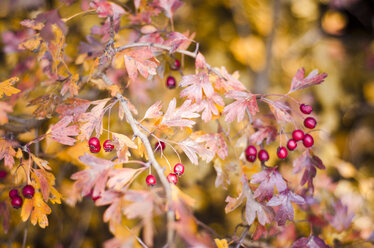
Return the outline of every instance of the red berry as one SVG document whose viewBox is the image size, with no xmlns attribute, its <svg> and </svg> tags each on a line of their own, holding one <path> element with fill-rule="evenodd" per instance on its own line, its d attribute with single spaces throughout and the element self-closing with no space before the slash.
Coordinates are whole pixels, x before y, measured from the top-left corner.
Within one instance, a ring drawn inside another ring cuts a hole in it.
<svg viewBox="0 0 374 248">
<path fill-rule="evenodd" d="M 281 159 L 283 159 L 287 157 L 288 153 L 287 149 L 284 147 L 278 147 L 277 152 L 277 156 Z"/>
<path fill-rule="evenodd" d="M 23 202 L 22 198 L 18 195 L 14 196 L 11 200 L 11 205 L 16 209 L 20 208 L 21 207 Z"/>
<path fill-rule="evenodd" d="M 105 140 L 103 144 L 103 148 L 105 151 L 106 152 L 110 152 L 114 149 L 114 145 L 111 144 L 112 141 L 109 139 L 107 140 Z"/>
<path fill-rule="evenodd" d="M 7 172 L 4 170 L 0 170 L 0 179 L 4 179 L 7 175 Z"/>
<path fill-rule="evenodd" d="M 184 172 L 184 165 L 180 163 L 177 163 L 174 167 L 174 173 L 178 175 L 179 176 L 181 176 Z"/>
<path fill-rule="evenodd" d="M 156 143 L 155 147 L 156 151 L 160 151 L 159 150 L 163 151 L 165 148 L 166 144 L 164 142 L 160 141 L 161 142 Z"/>
<path fill-rule="evenodd" d="M 307 117 L 304 121 L 304 125 L 305 127 L 310 129 L 314 129 L 317 123 L 315 119 L 312 117 Z"/>
<path fill-rule="evenodd" d="M 311 113 L 313 109 L 312 106 L 303 104 L 301 104 L 300 107 L 300 111 L 305 114 L 309 114 Z"/>
<path fill-rule="evenodd" d="M 291 151 L 295 150 L 297 147 L 297 142 L 293 139 L 289 139 L 291 140 L 288 140 L 287 144 L 287 148 Z"/>
<path fill-rule="evenodd" d="M 101 196 L 100 195 L 96 196 L 93 196 L 93 194 L 91 194 L 91 198 L 94 202 L 95 201 L 101 198 Z"/>
<path fill-rule="evenodd" d="M 176 81 L 174 77 L 172 76 L 168 76 L 166 82 L 166 86 L 170 89 L 174 89 L 176 86 Z"/>
<path fill-rule="evenodd" d="M 13 189 L 9 191 L 9 196 L 11 199 L 15 197 L 16 196 L 18 196 L 18 190 L 17 189 Z"/>
<path fill-rule="evenodd" d="M 148 175 L 146 178 L 146 182 L 148 186 L 152 186 L 156 184 L 156 178 L 152 175 Z"/>
<path fill-rule="evenodd" d="M 304 132 L 301 130 L 294 130 L 292 134 L 292 136 L 295 141 L 299 141 L 303 139 L 304 137 Z"/>
<path fill-rule="evenodd" d="M 173 183 L 176 184 L 178 180 L 177 175 L 173 173 L 169 173 L 167 177 L 167 181 L 168 179 L 169 183 Z"/>
<path fill-rule="evenodd" d="M 303 139 L 303 145 L 307 148 L 312 147 L 314 143 L 314 139 L 313 138 L 310 134 L 306 134 Z"/>
<path fill-rule="evenodd" d="M 245 152 L 246 156 L 246 159 L 250 162 L 254 162 L 256 160 L 257 154 L 257 149 L 252 145 L 250 145 L 246 148 Z"/>
<path fill-rule="evenodd" d="M 26 198 L 31 199 L 34 195 L 35 191 L 33 186 L 31 185 L 27 185 L 23 187 L 22 192 L 23 196 Z"/>
<path fill-rule="evenodd" d="M 91 137 L 93 138 L 90 138 L 88 143 L 89 145 L 90 151 L 93 153 L 98 153 L 101 149 L 101 147 L 99 139 L 95 137 Z"/>
<path fill-rule="evenodd" d="M 260 161 L 265 161 L 269 160 L 269 155 L 267 151 L 263 149 L 259 151 L 258 156 L 258 157 Z"/>
<path fill-rule="evenodd" d="M 177 59 L 176 58 L 174 62 L 171 66 L 170 64 L 170 68 L 171 70 L 175 70 L 175 71 L 180 69 L 181 64 L 179 60 Z"/>
</svg>

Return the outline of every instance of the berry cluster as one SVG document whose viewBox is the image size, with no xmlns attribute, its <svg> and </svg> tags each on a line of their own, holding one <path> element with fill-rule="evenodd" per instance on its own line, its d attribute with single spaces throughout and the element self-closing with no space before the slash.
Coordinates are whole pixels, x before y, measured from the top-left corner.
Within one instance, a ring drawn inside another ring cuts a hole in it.
<svg viewBox="0 0 374 248">
<path fill-rule="evenodd" d="M 172 76 L 168 76 L 166 80 L 166 86 L 170 89 L 174 89 L 176 86 L 176 79 Z M 173 64 L 171 66 L 170 64 L 170 69 L 176 71 L 180 69 L 181 65 L 180 61 L 177 59 L 175 59 Z"/>
<path fill-rule="evenodd" d="M 304 147 L 309 148 L 314 145 L 314 139 L 310 134 L 306 133 L 299 129 L 292 131 L 292 138 L 287 141 L 287 146 L 288 150 L 292 151 L 296 149 L 299 141 L 303 143 Z M 266 162 L 269 158 L 269 154 L 265 149 L 261 149 L 258 153 L 256 147 L 250 144 L 245 151 L 246 159 L 250 162 L 254 162 L 258 155 L 258 159 L 262 162 Z M 308 117 L 304 119 L 304 127 L 309 129 L 313 129 L 317 126 L 317 121 L 312 117 Z M 277 155 L 279 159 L 284 159 L 288 156 L 288 152 L 285 146 L 280 146 L 277 150 Z M 309 114 L 313 111 L 312 106 L 303 104 L 300 104 L 300 111 L 304 114 Z"/>
<path fill-rule="evenodd" d="M 99 139 L 95 137 L 91 137 L 93 138 L 90 138 L 88 144 L 89 144 L 89 148 L 92 153 L 96 153 L 100 152 L 101 148 L 101 145 Z M 110 139 L 106 139 L 103 144 L 103 150 L 104 148 L 105 152 L 109 152 L 113 151 L 114 147 L 115 146 L 111 144 L 111 140 Z"/>
<path fill-rule="evenodd" d="M 22 207 L 23 201 L 22 197 L 18 194 L 18 190 L 16 189 L 11 189 L 9 192 L 9 196 L 11 200 L 11 205 L 16 209 Z M 34 197 L 35 191 L 34 187 L 31 185 L 25 185 L 22 190 L 22 194 L 25 198 L 30 199 Z"/>
<path fill-rule="evenodd" d="M 184 172 L 184 165 L 180 163 L 176 163 L 174 167 L 174 173 L 169 173 L 167 177 L 168 182 L 176 184 L 178 180 L 178 176 L 181 176 Z M 149 175 L 146 177 L 146 181 L 147 185 L 152 186 L 156 184 L 156 179 L 153 175 Z"/>
</svg>

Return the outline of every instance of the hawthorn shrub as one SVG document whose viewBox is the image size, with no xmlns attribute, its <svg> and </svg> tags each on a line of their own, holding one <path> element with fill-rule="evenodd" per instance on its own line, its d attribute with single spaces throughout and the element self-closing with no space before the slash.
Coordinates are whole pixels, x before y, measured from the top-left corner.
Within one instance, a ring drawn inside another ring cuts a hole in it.
<svg viewBox="0 0 374 248">
<path fill-rule="evenodd" d="M 195 34 L 188 31 L 181 32 L 174 29 L 173 15 L 183 3 L 178 0 L 143 1 L 139 0 L 123 3 L 118 1 L 83 0 L 81 4 L 82 11 L 62 17 L 58 13 L 76 1 L 64 0 L 58 8 L 21 21 L 22 29 L 14 32 L 6 44 L 5 50 L 20 53 L 19 58 L 10 78 L 0 83 L 1 110 L 0 121 L 4 124 L 11 120 L 13 124 L 3 125 L 0 157 L 3 161 L 1 210 L 5 232 L 9 231 L 9 220 L 15 223 L 26 222 L 46 228 L 53 213 L 50 207 L 55 204 L 66 204 L 76 208 L 84 198 L 92 198 L 91 205 L 104 207 L 102 219 L 107 223 L 113 238 L 104 242 L 103 247 L 324 247 L 336 245 L 341 241 L 325 240 L 319 235 L 328 232 L 349 232 L 344 241 L 350 242 L 359 239 L 359 232 L 353 232 L 351 225 L 353 214 L 333 193 L 334 188 L 327 176 L 320 186 L 313 183 L 318 172 L 326 168 L 315 147 L 323 147 L 319 139 L 318 116 L 311 105 L 298 100 L 293 93 L 322 83 L 328 75 L 314 70 L 308 73 L 302 68 L 296 71 L 287 93 L 272 94 L 251 92 L 240 80 L 237 72 L 231 73 L 224 67 L 212 67 L 200 51 L 198 41 L 194 40 Z M 226 215 L 242 208 L 234 233 L 227 233 L 223 236 L 193 215 L 197 200 L 184 191 L 184 179 L 200 172 L 206 167 L 213 167 L 216 172 L 214 187 L 226 190 Z M 87 37 L 80 39 L 78 48 L 69 43 L 69 23 L 74 20 L 93 16 L 98 20 Z M 33 117 L 26 118 L 21 108 L 33 109 Z M 321 201 L 321 193 L 332 197 L 329 202 Z M 149 98 L 146 91 L 155 91 L 155 97 Z M 67 54 L 66 48 L 77 52 Z M 62 216 L 62 222 L 70 216 Z M 13 110 L 20 115 L 11 115 Z"/>
</svg>

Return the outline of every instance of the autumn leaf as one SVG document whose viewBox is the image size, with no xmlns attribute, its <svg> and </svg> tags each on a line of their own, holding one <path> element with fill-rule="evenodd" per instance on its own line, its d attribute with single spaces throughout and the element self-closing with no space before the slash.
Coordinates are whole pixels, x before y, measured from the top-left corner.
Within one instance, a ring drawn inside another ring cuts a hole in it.
<svg viewBox="0 0 374 248">
<path fill-rule="evenodd" d="M 233 74 L 229 74 L 226 68 L 222 66 L 221 68 L 214 68 L 217 70 L 221 73 L 222 77 L 217 77 L 217 78 L 214 85 L 217 90 L 223 90 L 224 92 L 235 91 L 246 91 L 246 89 L 244 85 L 238 80 L 239 76 L 239 72 L 234 72 Z"/>
<path fill-rule="evenodd" d="M 318 237 L 313 235 L 310 235 L 308 238 L 304 237 L 301 238 L 294 242 L 291 248 L 330 248 L 330 246 L 326 245 L 324 241 Z"/>
<path fill-rule="evenodd" d="M 214 239 L 215 242 L 217 246 L 217 248 L 229 248 L 228 244 L 226 239 Z"/>
<path fill-rule="evenodd" d="M 225 208 L 225 212 L 228 213 L 236 209 L 246 199 L 245 215 L 248 225 L 252 225 L 256 217 L 261 225 L 264 225 L 271 222 L 273 218 L 274 214 L 271 208 L 260 203 L 256 201 L 250 188 L 247 182 L 247 178 L 243 174 L 242 180 L 243 186 L 242 191 L 237 198 L 233 198 L 229 196 L 226 199 L 227 204 Z"/>
<path fill-rule="evenodd" d="M 325 169 L 325 167 L 321 159 L 318 157 L 312 154 L 311 150 L 306 150 L 306 151 L 293 161 L 293 174 L 298 173 L 304 169 L 305 169 L 300 182 L 300 185 L 303 185 L 308 182 L 308 189 L 309 187 L 312 191 L 314 190 L 313 179 L 316 175 L 317 171 L 317 167 L 319 169 Z"/>
<path fill-rule="evenodd" d="M 339 232 L 341 232 L 347 229 L 348 229 L 352 222 L 352 220 L 355 214 L 351 212 L 348 211 L 348 206 L 344 205 L 340 199 L 332 204 L 331 210 L 333 211 L 333 214 L 327 213 L 325 213 L 325 218 L 327 219 L 331 226 L 332 226 Z"/>
<path fill-rule="evenodd" d="M 276 139 L 277 135 L 277 130 L 275 126 L 269 125 L 264 124 L 263 122 L 258 119 L 257 119 L 253 121 L 253 126 L 257 131 L 249 136 L 249 143 L 251 144 L 255 144 L 259 145 L 266 140 L 266 144 L 268 145 Z"/>
<path fill-rule="evenodd" d="M 156 69 L 158 65 L 158 63 L 149 47 L 145 47 L 147 48 L 140 48 L 129 51 L 124 54 L 125 66 L 128 73 L 129 77 L 133 81 L 137 79 L 138 75 L 138 71 L 143 77 L 147 79 L 151 76 L 157 74 Z"/>
<path fill-rule="evenodd" d="M 201 101 L 204 93 L 207 98 L 211 98 L 212 97 L 214 93 L 214 89 L 210 81 L 209 82 L 209 77 L 207 73 L 205 72 L 201 72 L 195 75 L 189 75 L 183 76 L 181 81 L 179 84 L 180 87 L 187 87 L 180 92 L 180 97 L 185 97 L 188 99 L 194 100 L 197 102 Z"/>
<path fill-rule="evenodd" d="M 108 190 L 101 193 L 99 199 L 94 203 L 98 206 L 110 205 L 105 211 L 103 217 L 104 222 L 109 222 L 110 228 L 112 228 L 115 223 L 120 223 L 122 218 L 123 198 L 123 193 L 121 192 L 116 191 L 112 190 Z"/>
<path fill-rule="evenodd" d="M 43 201 L 42 196 L 40 192 L 36 191 L 32 199 L 25 199 L 22 207 L 21 214 L 21 218 L 24 222 L 31 216 L 30 220 L 33 225 L 35 225 L 38 223 L 41 228 L 44 228 L 49 225 L 47 215 L 51 213 L 51 210 L 49 206 Z"/>
<path fill-rule="evenodd" d="M 61 90 L 61 95 L 65 96 L 65 95 L 69 90 L 69 92 L 72 97 L 79 94 L 78 93 L 79 88 L 77 84 L 79 80 L 79 74 L 75 74 L 69 77 L 69 78 L 64 84 Z"/>
<path fill-rule="evenodd" d="M 201 115 L 201 119 L 206 122 L 210 121 L 212 119 L 213 115 L 215 116 L 219 116 L 219 111 L 216 105 L 218 105 L 221 109 L 224 105 L 224 102 L 221 96 L 220 96 L 216 93 L 215 92 L 211 98 L 205 98 L 199 102 L 195 104 L 197 108 L 197 112 L 203 111 Z"/>
<path fill-rule="evenodd" d="M 72 146 L 76 141 L 76 139 L 68 136 L 75 136 L 79 135 L 79 129 L 77 125 L 69 125 L 73 120 L 73 116 L 64 116 L 59 122 L 54 125 L 53 124 L 47 132 L 48 137 L 49 137 L 58 142 L 62 144 Z"/>
<path fill-rule="evenodd" d="M 36 117 L 38 119 L 51 118 L 52 116 L 55 112 L 57 106 L 61 103 L 62 99 L 60 95 L 52 93 L 52 94 L 47 95 L 43 95 L 32 100 L 31 100 L 27 106 L 37 106 L 37 107 L 33 113 Z"/>
<path fill-rule="evenodd" d="M 243 120 L 247 109 L 248 109 L 252 116 L 253 115 L 254 115 L 259 111 L 256 98 L 256 95 L 253 94 L 249 92 L 235 91 L 229 91 L 231 92 L 225 94 L 226 97 L 235 99 L 236 101 L 228 105 L 224 108 L 223 113 L 225 116 L 225 120 L 226 122 L 230 122 L 234 121 L 236 116 L 236 118 L 238 122 Z"/>
<path fill-rule="evenodd" d="M 124 9 L 120 6 L 112 2 L 106 1 L 101 1 L 95 0 L 90 3 L 90 6 L 95 9 L 98 14 L 99 17 L 102 18 L 112 17 L 116 19 L 125 14 L 126 13 Z"/>
<path fill-rule="evenodd" d="M 277 209 L 276 214 L 276 220 L 280 226 L 285 225 L 286 221 L 288 220 L 293 221 L 294 217 L 294 211 L 293 207 L 291 203 L 292 202 L 299 204 L 305 204 L 305 200 L 300 196 L 294 193 L 291 190 L 287 189 L 277 195 L 272 197 L 267 204 L 267 206 L 281 206 Z"/>
<path fill-rule="evenodd" d="M 293 79 L 292 79 L 290 91 L 289 90 L 288 94 L 292 92 L 297 90 L 306 88 L 315 85 L 321 84 L 327 76 L 327 74 L 325 73 L 319 74 L 317 69 L 316 69 L 309 73 L 309 74 L 306 78 L 305 75 L 305 69 L 301 67 L 296 73 Z"/>
<path fill-rule="evenodd" d="M 193 164 L 198 165 L 198 155 L 204 160 L 208 163 L 209 162 L 214 158 L 214 152 L 205 148 L 205 147 L 193 140 L 189 138 L 185 139 L 185 140 L 178 142 L 179 147 L 180 147 Z"/>
<path fill-rule="evenodd" d="M 16 151 L 12 148 L 17 144 L 14 142 L 3 139 L 0 139 L 0 160 L 4 159 L 4 165 L 9 169 L 11 169 L 15 162 L 13 157 L 16 156 Z"/>
<path fill-rule="evenodd" d="M 4 94 L 7 96 L 12 96 L 10 95 L 16 94 L 20 92 L 20 90 L 12 86 L 15 83 L 19 81 L 19 78 L 17 77 L 13 77 L 11 78 L 6 80 L 0 83 L 0 98 L 4 96 Z"/>
<path fill-rule="evenodd" d="M 174 97 L 170 102 L 167 110 L 160 124 L 165 125 L 171 127 L 175 126 L 184 127 L 192 127 L 195 123 L 196 122 L 188 119 L 192 118 L 196 118 L 200 116 L 199 114 L 195 113 L 197 109 L 196 106 L 192 105 L 192 103 L 190 100 L 186 100 L 182 105 L 182 106 L 177 109 L 176 108 L 176 100 Z"/>
<path fill-rule="evenodd" d="M 90 167 L 84 170 L 74 173 L 71 177 L 71 179 L 76 180 L 74 187 L 81 192 L 82 195 L 88 195 L 91 191 L 92 188 L 94 188 L 92 194 L 94 197 L 99 195 L 104 191 L 107 180 L 109 176 L 109 172 L 111 168 L 114 164 L 112 161 L 99 158 L 87 153 L 86 153 L 78 159 L 84 164 Z"/>
<path fill-rule="evenodd" d="M 128 137 L 125 135 L 113 132 L 112 133 L 112 137 L 113 141 L 111 142 L 115 147 L 117 153 L 118 161 L 119 162 L 127 161 L 129 156 L 131 155 L 129 151 L 127 150 L 130 148 L 137 149 L 137 145 Z"/>
<path fill-rule="evenodd" d="M 279 101 L 272 101 L 267 99 L 266 102 L 268 103 L 269 107 L 277 121 L 280 122 L 285 122 L 283 123 L 292 122 L 293 120 L 293 119 L 290 113 L 291 113 L 291 108 L 284 103 Z"/>
<path fill-rule="evenodd" d="M 40 190 L 44 201 L 46 202 L 49 200 L 54 204 L 56 203 L 61 204 L 61 200 L 62 196 L 53 186 L 55 185 L 55 176 L 51 173 L 47 171 L 40 169 L 34 169 L 31 173 L 31 178 L 36 182 L 37 186 L 36 188 Z"/>
<path fill-rule="evenodd" d="M 165 10 L 165 13 L 168 18 L 172 19 L 173 18 L 173 14 L 180 6 L 184 3 L 178 0 L 160 0 L 159 2 L 159 6 Z"/>
<path fill-rule="evenodd" d="M 143 171 L 146 169 L 144 168 L 135 169 L 129 168 L 121 168 L 119 169 L 112 169 L 109 173 L 109 178 L 107 182 L 107 186 L 112 189 L 115 190 L 119 191 L 130 184 L 136 177 L 138 175 Z"/>
<path fill-rule="evenodd" d="M 45 169 L 47 170 L 51 170 L 51 168 L 48 164 L 48 161 L 38 158 L 38 157 L 31 153 L 29 153 L 31 157 L 31 158 L 40 169 L 45 170 Z"/>
<path fill-rule="evenodd" d="M 58 105 L 56 109 L 56 112 L 60 114 L 61 118 L 65 117 L 66 116 L 71 116 L 74 118 L 74 122 L 78 121 L 80 114 L 85 113 L 91 104 L 91 102 L 83 99 L 77 98 L 69 98 L 65 100 L 63 104 Z"/>
<path fill-rule="evenodd" d="M 104 108 L 107 103 L 110 99 L 111 98 L 105 98 L 107 99 L 98 100 L 90 103 L 96 106 L 92 108 L 90 112 L 84 113 L 80 115 L 79 122 L 81 123 L 79 128 L 81 132 L 81 133 L 79 137 L 80 141 L 87 140 L 91 137 L 93 131 L 95 130 L 97 136 L 101 135 L 102 131 L 102 120 L 105 113 L 105 109 Z"/>
<path fill-rule="evenodd" d="M 7 103 L 5 102 L 0 102 L 0 125 L 2 125 L 8 122 L 8 118 L 7 113 L 13 112 L 13 107 Z"/>
<path fill-rule="evenodd" d="M 162 110 L 161 112 L 162 106 L 161 101 L 157 101 L 157 102 L 153 104 L 153 105 L 149 107 L 145 114 L 143 118 L 143 120 L 149 118 L 147 119 L 157 118 L 163 115 Z"/>
<path fill-rule="evenodd" d="M 178 49 L 183 49 L 183 50 L 187 49 L 189 45 L 193 42 L 193 39 L 195 35 L 194 33 L 189 36 L 189 32 L 188 31 L 184 33 L 183 34 L 178 32 L 171 32 L 166 35 L 166 40 L 162 44 L 172 48 L 169 50 L 169 53 L 173 53 Z"/>
<path fill-rule="evenodd" d="M 253 175 L 252 174 L 251 181 L 249 181 L 253 184 L 260 184 L 254 193 L 254 197 L 258 199 L 261 203 L 264 199 L 268 200 L 269 199 L 273 196 L 274 188 L 275 187 L 277 188 L 278 192 L 281 192 L 287 189 L 287 185 L 282 176 L 277 170 L 277 167 L 270 167 L 260 172 Z"/>
<path fill-rule="evenodd" d="M 223 136 L 223 133 L 213 133 L 209 134 L 204 134 L 197 136 L 194 140 L 198 143 L 205 143 L 205 148 L 212 151 L 216 154 L 217 154 L 220 159 L 224 160 L 228 155 L 228 147 Z"/>
</svg>

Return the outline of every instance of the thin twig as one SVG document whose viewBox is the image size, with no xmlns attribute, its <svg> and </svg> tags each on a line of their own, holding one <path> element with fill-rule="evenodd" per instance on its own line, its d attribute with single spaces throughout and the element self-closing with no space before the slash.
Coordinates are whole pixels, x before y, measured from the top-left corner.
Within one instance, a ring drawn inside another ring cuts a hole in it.
<svg viewBox="0 0 374 248">
<path fill-rule="evenodd" d="M 127 122 L 129 123 L 135 136 L 139 137 L 144 145 L 148 156 L 149 160 L 155 169 L 162 183 L 166 193 L 168 210 L 167 213 L 167 223 L 168 221 L 167 230 L 167 239 L 168 247 L 171 248 L 175 247 L 173 243 L 174 235 L 173 227 L 174 225 L 174 212 L 171 206 L 172 202 L 172 198 L 171 187 L 164 173 L 164 169 L 160 165 L 156 159 L 150 142 L 147 135 L 140 131 L 137 124 L 138 123 L 134 118 L 130 110 L 128 105 L 128 101 L 124 98 L 122 94 L 118 93 L 116 96 L 119 100 L 125 114 Z M 109 85 L 113 85 L 113 83 L 105 74 L 101 73 L 100 75 L 103 80 Z"/>
</svg>

